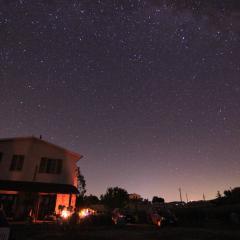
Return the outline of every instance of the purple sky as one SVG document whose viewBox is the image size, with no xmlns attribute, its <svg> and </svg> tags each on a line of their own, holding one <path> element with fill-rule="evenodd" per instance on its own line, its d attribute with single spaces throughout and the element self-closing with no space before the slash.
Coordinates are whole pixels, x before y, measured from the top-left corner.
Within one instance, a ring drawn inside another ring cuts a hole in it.
<svg viewBox="0 0 240 240">
<path fill-rule="evenodd" d="M 105 192 L 107 187 L 118 186 L 126 188 L 129 193 L 136 192 L 148 199 L 157 194 L 168 200 L 179 200 L 178 187 L 182 187 L 183 195 L 187 192 L 190 199 L 201 199 L 204 192 L 207 199 L 215 197 L 217 191 L 239 186 L 240 174 L 240 6 L 239 0 L 197 1 L 192 0 L 180 1 L 105 0 L 93 1 L 62 0 L 34 1 L 27 0 L 11 1 L 0 0 L 0 137 L 43 135 L 44 139 L 85 155 L 80 164 L 83 173 L 86 179 L 88 192 L 98 195 Z"/>
</svg>

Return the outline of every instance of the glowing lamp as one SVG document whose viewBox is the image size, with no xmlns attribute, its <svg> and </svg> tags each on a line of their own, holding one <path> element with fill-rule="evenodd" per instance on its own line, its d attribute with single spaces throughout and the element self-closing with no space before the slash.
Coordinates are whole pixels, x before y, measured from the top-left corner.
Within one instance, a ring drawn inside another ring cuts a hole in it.
<svg viewBox="0 0 240 240">
<path fill-rule="evenodd" d="M 61 214 L 61 218 L 62 216 L 65 220 L 66 219 L 70 217 L 70 212 L 67 210 L 63 210 Z"/>
<path fill-rule="evenodd" d="M 79 213 L 79 217 L 82 218 L 84 218 L 90 215 L 92 215 L 96 212 L 94 210 L 87 208 L 86 209 L 82 209 Z"/>
</svg>

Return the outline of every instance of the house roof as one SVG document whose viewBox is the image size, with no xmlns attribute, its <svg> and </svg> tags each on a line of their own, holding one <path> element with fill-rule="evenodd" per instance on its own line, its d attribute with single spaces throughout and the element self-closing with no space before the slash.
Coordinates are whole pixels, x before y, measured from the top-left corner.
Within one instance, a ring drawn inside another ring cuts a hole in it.
<svg viewBox="0 0 240 240">
<path fill-rule="evenodd" d="M 15 141 L 22 141 L 27 140 L 34 141 L 38 141 L 45 144 L 49 145 L 55 148 L 57 148 L 61 150 L 62 150 L 70 155 L 71 155 L 77 159 L 78 160 L 82 158 L 83 156 L 79 154 L 62 147 L 57 145 L 44 140 L 36 137 L 34 136 L 25 136 L 27 137 L 22 137 L 8 138 L 4 138 L 0 139 L 0 142 Z"/>
<path fill-rule="evenodd" d="M 33 192 L 48 193 L 53 193 L 72 194 L 77 194 L 79 193 L 76 187 L 72 185 L 66 184 L 47 183 L 41 182 L 36 182 L 18 181 L 0 180 L 0 190 L 11 191 Z"/>
</svg>

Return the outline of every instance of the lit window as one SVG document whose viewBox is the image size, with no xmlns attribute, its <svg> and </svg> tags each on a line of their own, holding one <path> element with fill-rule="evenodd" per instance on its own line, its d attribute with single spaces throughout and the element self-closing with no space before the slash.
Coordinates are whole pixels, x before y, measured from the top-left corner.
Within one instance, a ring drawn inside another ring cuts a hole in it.
<svg viewBox="0 0 240 240">
<path fill-rule="evenodd" d="M 42 158 L 40 163 L 39 172 L 40 173 L 53 173 L 57 174 L 61 173 L 62 167 L 62 160 L 60 159 L 56 159 Z"/>
<path fill-rule="evenodd" d="M 12 160 L 10 167 L 10 170 L 13 171 L 21 171 L 23 167 L 24 159 L 24 155 L 13 155 Z"/>
</svg>

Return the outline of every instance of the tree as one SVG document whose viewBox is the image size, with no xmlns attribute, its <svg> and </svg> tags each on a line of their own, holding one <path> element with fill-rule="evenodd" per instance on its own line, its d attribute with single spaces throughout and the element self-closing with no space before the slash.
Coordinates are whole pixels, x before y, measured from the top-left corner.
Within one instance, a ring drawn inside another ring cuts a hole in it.
<svg viewBox="0 0 240 240">
<path fill-rule="evenodd" d="M 231 190 L 225 190 L 224 193 L 224 197 L 226 198 L 230 198 L 232 194 Z"/>
<path fill-rule="evenodd" d="M 79 192 L 79 196 L 78 194 L 76 201 L 76 206 L 78 206 L 78 207 L 84 203 L 84 196 L 86 192 L 86 182 L 83 175 L 81 174 L 80 169 L 78 166 L 76 170 L 77 182 L 77 187 Z"/>
<path fill-rule="evenodd" d="M 143 203 L 146 205 L 149 205 L 150 203 L 151 202 L 147 199 L 143 199 Z"/>
<path fill-rule="evenodd" d="M 216 194 L 217 199 L 221 199 L 222 197 L 221 193 L 219 192 L 221 191 L 217 191 L 217 196 Z"/>
<path fill-rule="evenodd" d="M 159 197 L 155 196 L 152 198 L 152 203 L 164 203 L 165 202 L 164 198 Z"/>
<path fill-rule="evenodd" d="M 88 205 L 86 206 L 91 205 L 98 204 L 100 201 L 98 197 L 94 195 L 88 195 L 90 196 L 85 196 L 84 199 L 84 205 Z"/>
<path fill-rule="evenodd" d="M 129 196 L 127 191 L 124 189 L 117 187 L 112 188 L 112 186 L 110 189 L 109 187 L 104 195 L 101 195 L 101 199 L 104 204 L 111 209 L 118 208 L 122 208 L 127 204 L 129 200 Z"/>
<path fill-rule="evenodd" d="M 78 166 L 76 171 L 77 179 L 77 187 L 79 192 L 79 196 L 80 195 L 84 196 L 86 192 L 86 182 L 83 175 L 81 174 L 80 169 Z"/>
<path fill-rule="evenodd" d="M 231 190 L 231 197 L 228 199 L 230 199 L 232 203 L 239 203 L 240 201 L 240 187 L 238 187 Z"/>
</svg>

